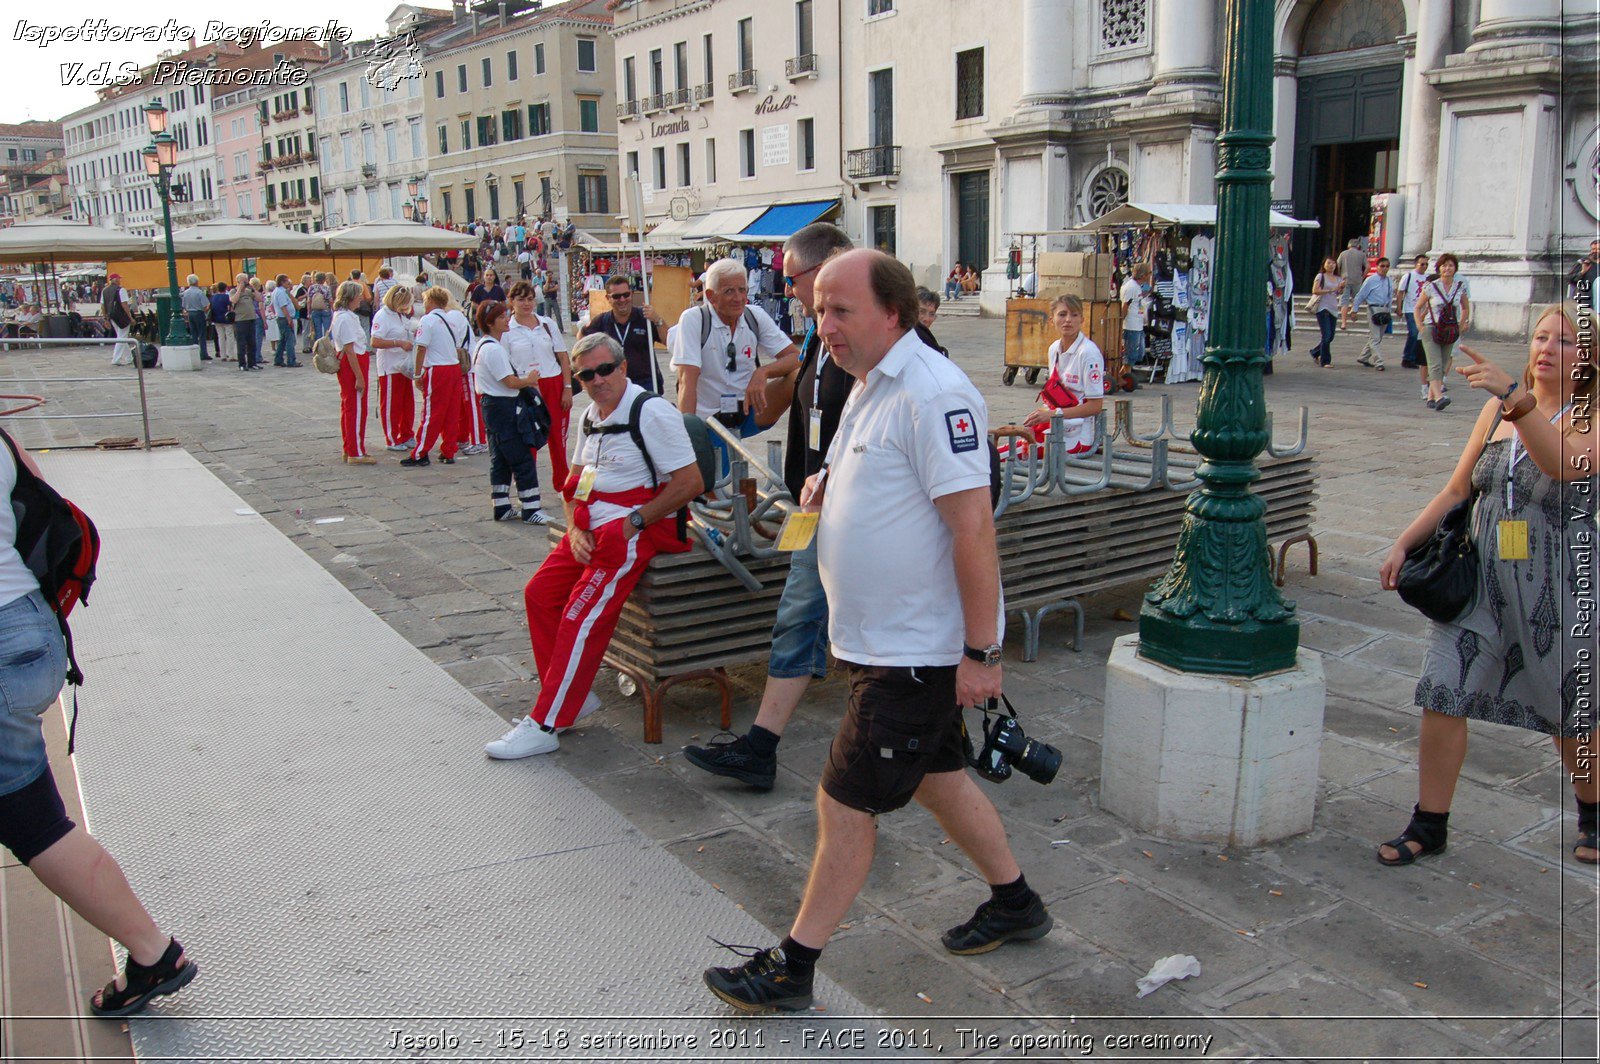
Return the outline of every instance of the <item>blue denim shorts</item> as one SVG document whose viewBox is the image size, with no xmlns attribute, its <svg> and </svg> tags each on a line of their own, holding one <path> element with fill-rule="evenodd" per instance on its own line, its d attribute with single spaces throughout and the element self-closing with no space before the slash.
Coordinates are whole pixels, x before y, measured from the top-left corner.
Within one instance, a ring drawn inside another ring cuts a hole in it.
<svg viewBox="0 0 1600 1064">
<path fill-rule="evenodd" d="M 820 679 L 827 676 L 828 628 L 828 606 L 819 575 L 816 544 L 814 539 L 809 548 L 791 553 L 789 574 L 778 606 L 771 641 L 768 675 L 780 679 L 810 676 Z"/>
<path fill-rule="evenodd" d="M 1142 364 L 1145 357 L 1145 333 L 1141 330 L 1130 330 L 1124 329 L 1122 333 L 1123 339 L 1123 360 L 1129 366 Z"/>
<path fill-rule="evenodd" d="M 0 795 L 16 792 L 36 780 L 45 770 L 47 759 L 41 724 L 42 714 L 54 703 L 64 684 L 67 661 L 65 645 L 57 619 L 37 590 L 0 607 Z"/>
</svg>

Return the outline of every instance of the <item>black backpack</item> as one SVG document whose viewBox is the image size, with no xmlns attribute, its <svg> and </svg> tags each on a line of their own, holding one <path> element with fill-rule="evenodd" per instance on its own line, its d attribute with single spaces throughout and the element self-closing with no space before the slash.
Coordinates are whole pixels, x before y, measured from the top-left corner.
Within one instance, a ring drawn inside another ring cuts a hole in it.
<svg viewBox="0 0 1600 1064">
<path fill-rule="evenodd" d="M 653 485 L 659 483 L 659 473 L 642 435 L 642 408 L 647 401 L 654 399 L 667 400 L 663 397 L 648 391 L 636 397 L 631 406 L 626 424 L 598 426 L 586 416 L 581 427 L 584 435 L 603 435 L 628 433 L 643 457 Z M 703 494 L 711 491 L 716 481 L 720 465 L 717 452 L 711 441 L 711 433 L 704 420 L 693 414 L 681 414 L 703 482 Z M 686 541 L 687 533 L 688 507 L 686 506 L 677 513 L 679 541 Z"/>
</svg>

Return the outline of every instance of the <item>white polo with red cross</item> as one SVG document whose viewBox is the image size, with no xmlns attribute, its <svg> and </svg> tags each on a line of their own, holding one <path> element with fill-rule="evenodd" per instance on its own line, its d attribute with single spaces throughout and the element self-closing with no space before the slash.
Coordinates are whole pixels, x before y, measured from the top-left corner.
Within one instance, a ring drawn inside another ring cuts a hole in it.
<svg viewBox="0 0 1600 1064">
<path fill-rule="evenodd" d="M 1052 344 L 1048 352 L 1050 371 L 1063 386 L 1076 397 L 1080 405 L 1088 400 L 1104 397 L 1104 357 L 1098 346 L 1085 334 L 1081 333 L 1063 354 L 1059 338 Z M 1095 442 L 1095 421 L 1092 417 L 1065 420 L 1063 442 L 1069 452 L 1080 453 L 1090 450 Z"/>
<path fill-rule="evenodd" d="M 952 537 L 933 501 L 954 492 L 982 488 L 987 504 L 990 476 L 986 406 L 966 374 L 911 332 L 905 335 L 851 392 L 830 448 L 818 542 L 818 564 L 829 607 L 829 637 L 833 653 L 842 660 L 863 665 L 898 666 L 955 665 L 962 657 L 964 625 L 954 566 Z"/>
</svg>

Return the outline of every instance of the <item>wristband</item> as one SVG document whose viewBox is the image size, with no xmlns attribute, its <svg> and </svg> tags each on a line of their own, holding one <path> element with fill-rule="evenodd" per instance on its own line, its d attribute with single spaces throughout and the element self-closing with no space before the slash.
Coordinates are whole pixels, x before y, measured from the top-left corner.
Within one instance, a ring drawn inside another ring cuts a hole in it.
<svg viewBox="0 0 1600 1064">
<path fill-rule="evenodd" d="M 1516 391 L 1519 386 L 1518 382 L 1512 381 L 1507 391 L 1498 397 L 1503 404 L 1509 400 Z"/>
</svg>

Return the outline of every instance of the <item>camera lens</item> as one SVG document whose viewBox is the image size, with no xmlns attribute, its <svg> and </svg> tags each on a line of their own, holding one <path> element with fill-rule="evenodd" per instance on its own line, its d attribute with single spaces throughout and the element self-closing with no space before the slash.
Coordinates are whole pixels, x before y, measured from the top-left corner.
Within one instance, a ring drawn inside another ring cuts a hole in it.
<svg viewBox="0 0 1600 1064">
<path fill-rule="evenodd" d="M 1021 752 L 1013 757 L 1015 767 L 1037 783 L 1048 784 L 1057 776 L 1062 763 L 1063 757 L 1060 751 L 1049 744 L 1034 740 L 1027 740 Z"/>
</svg>

